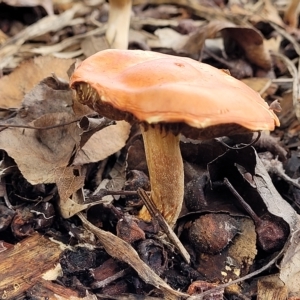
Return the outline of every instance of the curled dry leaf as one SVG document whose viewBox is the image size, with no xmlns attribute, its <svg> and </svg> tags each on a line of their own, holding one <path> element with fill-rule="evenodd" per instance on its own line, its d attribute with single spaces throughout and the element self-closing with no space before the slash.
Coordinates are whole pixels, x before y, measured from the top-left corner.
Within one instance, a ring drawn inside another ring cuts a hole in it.
<svg viewBox="0 0 300 300">
<path fill-rule="evenodd" d="M 271 67 L 271 59 L 263 37 L 259 31 L 252 27 L 244 26 L 238 26 L 233 23 L 226 21 L 217 21 L 213 20 L 208 24 L 200 27 L 189 35 L 183 35 L 170 28 L 157 29 L 154 34 L 159 38 L 156 40 L 149 40 L 148 45 L 153 48 L 164 48 L 171 49 L 178 53 L 185 53 L 186 55 L 193 56 L 200 53 L 206 39 L 215 39 L 220 32 L 222 34 L 224 46 L 227 53 L 230 56 L 233 52 L 236 53 L 236 48 L 231 45 L 238 45 L 242 50 L 246 58 L 252 63 L 264 69 L 269 70 Z"/>
<path fill-rule="evenodd" d="M 224 21 L 212 21 L 204 27 L 207 34 L 207 38 L 215 38 L 220 31 L 222 35 L 224 42 L 225 50 L 229 56 L 233 51 L 236 52 L 236 48 L 231 46 L 238 45 L 242 49 L 246 58 L 252 63 L 264 69 L 269 70 L 271 67 L 271 57 L 264 44 L 264 39 L 262 35 L 259 31 L 252 27 L 244 26 L 238 26 L 230 22 Z"/>
<path fill-rule="evenodd" d="M 234 28 L 224 28 L 222 31 L 222 35 L 223 35 L 226 52 L 230 53 L 231 49 L 230 50 L 230 45 L 235 42 L 243 49 L 245 56 L 249 61 L 265 70 L 271 70 L 271 58 L 267 48 L 264 45 L 264 40 L 262 34 L 254 28 L 246 27 L 239 26 Z"/>
</svg>

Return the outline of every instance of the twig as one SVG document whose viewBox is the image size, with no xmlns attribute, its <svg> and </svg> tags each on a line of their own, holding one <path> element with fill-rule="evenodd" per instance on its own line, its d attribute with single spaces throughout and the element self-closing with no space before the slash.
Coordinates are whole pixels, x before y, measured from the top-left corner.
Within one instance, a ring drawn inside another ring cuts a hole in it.
<svg viewBox="0 0 300 300">
<path fill-rule="evenodd" d="M 6 129 L 9 128 L 18 128 L 29 129 L 42 130 L 46 130 L 55 128 L 72 124 L 73 123 L 77 122 L 81 120 L 81 118 L 79 118 L 72 121 L 60 124 L 52 125 L 53 126 L 38 127 L 26 125 L 22 125 L 8 124 L 0 124 L 0 129 L 1 127 Z"/>
<path fill-rule="evenodd" d="M 88 115 L 80 117 L 68 122 L 54 125 L 42 127 L 39 127 L 27 125 L 6 124 L 0 124 L 0 128 L 5 128 L 3 129 L 12 128 L 20 128 L 25 129 L 42 130 L 47 130 L 55 128 L 64 126 L 69 125 L 73 123 L 80 122 L 84 117 L 88 118 L 90 116 L 95 116 L 95 114 L 90 114 L 92 115 Z M 104 125 L 106 124 L 105 122 Z"/>
<path fill-rule="evenodd" d="M 146 191 L 140 188 L 138 188 L 137 192 L 139 196 L 143 201 L 151 216 L 157 220 L 159 224 L 162 229 L 166 234 L 170 240 L 178 250 L 182 256 L 186 263 L 190 264 L 190 256 L 174 232 L 167 223 L 159 211 L 158 211 L 153 202 L 146 192 Z"/>
</svg>

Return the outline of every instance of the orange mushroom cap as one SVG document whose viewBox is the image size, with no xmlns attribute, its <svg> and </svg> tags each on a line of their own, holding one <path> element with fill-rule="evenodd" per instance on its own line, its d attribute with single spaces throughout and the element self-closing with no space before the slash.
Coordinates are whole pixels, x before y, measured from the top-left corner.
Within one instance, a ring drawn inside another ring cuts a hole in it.
<svg viewBox="0 0 300 300">
<path fill-rule="evenodd" d="M 139 121 L 151 124 L 164 123 L 182 123 L 198 129 L 203 129 L 223 124 L 236 124 L 251 131 L 266 130 L 274 130 L 275 126 L 279 126 L 279 119 L 257 92 L 224 71 L 188 58 L 173 56 L 149 51 L 131 50 L 115 50 L 111 49 L 99 52 L 83 61 L 72 75 L 70 85 L 77 90 L 79 100 L 99 112 L 106 112 L 101 106 L 107 104 L 115 109 L 131 115 Z M 212 133 L 212 137 L 226 135 L 226 129 Z M 124 116 L 116 115 L 114 119 L 120 119 Z M 86 87 L 82 87 L 83 83 L 87 83 Z"/>
<path fill-rule="evenodd" d="M 196 139 L 211 138 L 219 136 L 236 134 L 260 130 L 273 130 L 279 122 L 277 117 L 260 95 L 243 83 L 227 74 L 226 72 L 188 58 L 178 57 L 152 52 L 133 50 L 105 50 L 90 57 L 81 63 L 72 75 L 70 85 L 77 93 L 77 99 L 82 103 L 87 105 L 102 115 L 115 120 L 125 119 L 132 122 L 136 121 L 144 124 L 151 124 L 151 126 L 141 126 L 151 186 L 151 197 L 157 208 L 172 227 L 175 223 L 181 210 L 184 191 L 184 179 L 183 164 L 179 144 L 180 139 L 179 132 L 187 137 Z M 138 215 L 145 220 L 150 220 L 149 212 L 143 207 Z"/>
</svg>

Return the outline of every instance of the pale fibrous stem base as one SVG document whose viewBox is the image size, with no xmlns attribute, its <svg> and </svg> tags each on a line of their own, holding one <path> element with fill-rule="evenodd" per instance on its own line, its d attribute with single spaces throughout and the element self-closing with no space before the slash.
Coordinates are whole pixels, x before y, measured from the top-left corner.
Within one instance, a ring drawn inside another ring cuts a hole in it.
<svg viewBox="0 0 300 300">
<path fill-rule="evenodd" d="M 184 184 L 183 163 L 179 146 L 180 139 L 179 135 L 174 135 L 171 131 L 167 131 L 162 127 L 158 125 L 151 125 L 146 129 L 141 125 L 141 129 L 144 141 L 146 157 L 149 172 L 151 187 L 151 197 L 157 208 L 161 213 L 171 227 L 175 225 L 176 222 L 182 207 L 184 192 Z M 145 220 L 150 220 L 151 218 L 146 208 L 144 206 L 138 216 Z"/>
</svg>

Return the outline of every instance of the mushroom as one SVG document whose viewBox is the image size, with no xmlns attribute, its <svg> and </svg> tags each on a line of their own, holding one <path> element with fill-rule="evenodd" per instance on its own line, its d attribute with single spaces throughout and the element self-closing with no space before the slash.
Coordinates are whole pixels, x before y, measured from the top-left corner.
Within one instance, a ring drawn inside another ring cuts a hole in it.
<svg viewBox="0 0 300 300">
<path fill-rule="evenodd" d="M 133 50 L 104 50 L 88 58 L 81 63 L 74 72 L 70 81 L 70 87 L 76 90 L 76 99 L 80 102 L 87 105 L 100 114 L 114 120 L 125 120 L 131 123 L 138 122 L 140 126 L 144 142 L 151 187 L 151 198 L 168 223 L 173 227 L 178 217 L 182 206 L 184 189 L 183 163 L 179 146 L 180 134 L 193 139 L 209 139 L 220 136 L 247 133 L 252 131 L 271 130 L 280 124 L 277 117 L 260 95 L 242 82 L 234 78 L 224 71 L 188 58 L 173 56 L 149 51 Z M 146 220 L 150 219 L 147 210 L 143 207 L 139 213 L 140 217 Z"/>
<path fill-rule="evenodd" d="M 297 28 L 298 26 L 298 21 L 300 8 L 300 4 L 299 0 L 290 0 L 288 4 L 284 13 L 284 17 L 283 18 L 286 24 L 287 23 L 290 27 L 294 28 Z"/>
<path fill-rule="evenodd" d="M 130 22 L 131 8 L 132 4 L 131 0 L 110 0 L 110 7 L 109 12 L 108 25 L 106 33 L 106 38 L 110 47 L 116 49 L 128 49 L 128 41 Z"/>
</svg>

